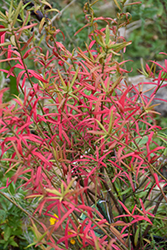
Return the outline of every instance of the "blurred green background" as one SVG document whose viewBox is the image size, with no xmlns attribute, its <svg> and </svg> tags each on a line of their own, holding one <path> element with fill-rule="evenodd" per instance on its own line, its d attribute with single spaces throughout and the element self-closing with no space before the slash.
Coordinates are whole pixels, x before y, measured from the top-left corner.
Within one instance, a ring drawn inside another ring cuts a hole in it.
<svg viewBox="0 0 167 250">
<path fill-rule="evenodd" d="M 130 59 L 134 62 L 129 62 L 127 66 L 129 70 L 133 66 L 133 71 L 130 75 L 137 75 L 137 69 L 140 68 L 140 58 L 144 58 L 144 61 L 153 60 L 160 61 L 164 59 L 164 55 L 159 55 L 159 52 L 167 52 L 167 0 L 141 0 L 141 4 L 135 5 L 131 5 L 124 8 L 124 12 L 128 12 L 131 14 L 132 18 L 131 24 L 127 26 L 126 33 L 122 34 L 127 34 L 126 39 L 132 41 L 132 45 L 128 46 L 125 55 L 125 59 Z M 53 8 L 56 8 L 61 11 L 66 8 L 60 18 L 56 19 L 53 24 L 64 33 L 65 37 L 65 41 L 60 33 L 57 36 L 57 40 L 60 41 L 70 50 L 79 46 L 83 49 L 85 46 L 85 42 L 88 41 L 89 28 L 85 28 L 81 32 L 74 36 L 75 32 L 81 28 L 86 23 L 85 18 L 83 11 L 84 4 L 88 1 L 86 0 L 77 0 L 71 5 L 72 0 L 48 0 L 47 2 L 51 4 Z M 93 7 L 96 16 L 101 16 L 115 18 L 117 14 L 118 10 L 113 0 L 99 0 Z M 5 12 L 9 7 L 10 0 L 1 0 L 0 11 Z M 55 12 L 51 12 L 48 17 L 51 19 L 58 13 Z M 41 5 L 38 0 L 31 0 L 36 6 Z M 99 22 L 99 26 L 104 27 L 105 23 L 103 22 Z M 137 1 L 131 0 L 127 0 L 126 3 L 132 3 Z M 14 0 L 15 7 L 19 2 L 19 0 Z M 38 35 L 38 39 L 40 39 L 39 33 Z"/>
</svg>

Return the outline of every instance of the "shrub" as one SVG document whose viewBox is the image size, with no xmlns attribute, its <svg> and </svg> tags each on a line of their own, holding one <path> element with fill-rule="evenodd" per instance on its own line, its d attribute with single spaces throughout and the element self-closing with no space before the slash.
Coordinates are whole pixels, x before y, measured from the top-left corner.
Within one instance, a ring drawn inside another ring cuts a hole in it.
<svg viewBox="0 0 167 250">
<path fill-rule="evenodd" d="M 129 85 L 127 76 L 128 72 L 125 68 L 126 61 L 122 60 L 122 56 L 131 43 L 118 35 L 119 28 L 129 23 L 129 14 L 122 11 L 126 1 L 120 3 L 115 0 L 118 10 L 117 19 L 98 17 L 94 16 L 93 6 L 97 2 L 84 4 L 84 12 L 87 23 L 76 34 L 85 28 L 90 27 L 89 42 L 83 51 L 79 48 L 71 53 L 55 38 L 61 31 L 50 24 L 48 19 L 44 17 L 39 24 L 35 23 L 28 24 L 29 16 L 25 17 L 24 23 L 19 26 L 16 19 L 19 12 L 23 13 L 24 7 L 21 1 L 16 10 L 12 13 L 12 4 L 6 16 L 0 13 L 4 34 L 1 33 L 1 63 L 8 62 L 11 66 L 9 70 L 1 69 L 5 73 L 16 78 L 17 88 L 20 93 L 11 103 L 3 103 L 3 95 L 8 89 L 1 89 L 0 119 L 1 147 L 1 162 L 9 161 L 9 171 L 15 171 L 11 178 L 14 183 L 21 179 L 25 190 L 29 192 L 27 199 L 38 198 L 38 204 L 31 219 L 34 230 L 37 238 L 31 245 L 39 246 L 43 249 L 62 249 L 90 248 L 95 249 L 148 249 L 154 245 L 163 246 L 155 240 L 158 236 L 157 227 L 163 239 L 166 229 L 164 202 L 166 202 L 165 189 L 167 180 L 159 171 L 162 167 L 161 159 L 165 149 L 166 137 L 154 122 L 155 106 L 153 102 L 156 93 L 166 78 L 167 68 L 161 67 L 157 78 L 147 64 L 144 73 L 154 78 L 146 83 L 135 84 Z M 47 51 L 43 51 L 40 46 L 34 46 L 35 40 L 35 33 L 31 30 L 39 28 L 39 33 L 45 29 L 45 40 L 48 47 Z M 35 216 L 42 214 L 52 219 L 50 225 L 41 222 L 44 233 L 35 226 Z M 150 83 L 155 83 L 154 93 L 149 99 L 142 90 L 142 85 Z M 98 22 L 104 22 L 104 28 L 98 28 Z M 5 41 L 5 36 L 10 37 L 10 41 Z M 42 5 L 48 3 L 40 1 Z M 24 39 L 29 36 L 28 40 Z"/>
</svg>

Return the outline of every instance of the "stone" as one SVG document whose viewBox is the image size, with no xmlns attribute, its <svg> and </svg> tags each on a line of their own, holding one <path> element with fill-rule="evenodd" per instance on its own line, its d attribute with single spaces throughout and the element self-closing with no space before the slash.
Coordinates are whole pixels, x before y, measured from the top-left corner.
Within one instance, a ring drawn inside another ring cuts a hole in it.
<svg viewBox="0 0 167 250">
<path fill-rule="evenodd" d="M 154 110 L 160 113 L 163 117 L 167 117 L 167 81 L 164 81 L 162 85 L 164 87 L 159 88 L 152 103 L 153 104 L 161 104 L 154 108 Z M 137 86 L 140 82 L 142 87 L 143 86 L 143 90 L 142 91 L 146 96 L 150 97 L 151 95 L 154 91 L 156 87 L 156 84 L 154 83 L 158 82 L 150 78 L 146 78 L 145 76 L 141 75 L 136 75 L 138 76 L 130 77 L 129 76 L 129 81 L 132 85 Z M 143 85 L 142 84 L 143 82 Z M 145 92 L 146 91 L 148 92 Z M 159 100 L 160 99 L 162 100 Z"/>
</svg>

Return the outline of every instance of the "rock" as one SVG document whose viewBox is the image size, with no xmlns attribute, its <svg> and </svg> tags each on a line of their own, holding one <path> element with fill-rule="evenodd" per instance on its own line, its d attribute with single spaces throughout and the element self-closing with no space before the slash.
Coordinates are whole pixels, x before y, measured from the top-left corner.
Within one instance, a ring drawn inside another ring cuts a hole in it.
<svg viewBox="0 0 167 250">
<path fill-rule="evenodd" d="M 154 108 L 155 110 L 156 111 L 160 113 L 163 117 L 167 117 L 167 83 L 165 80 L 162 85 L 163 87 L 162 87 L 158 90 L 152 103 L 153 104 L 161 104 Z M 140 83 L 141 83 L 141 87 L 143 82 L 143 91 L 142 91 L 146 96 L 150 97 L 151 95 L 154 91 L 157 86 L 156 83 L 158 81 L 153 81 L 153 79 L 147 78 L 146 77 L 142 75 L 140 75 L 133 77 L 129 77 L 129 81 L 131 84 L 136 86 L 137 85 Z M 162 100 L 157 100 L 160 99 Z M 148 92 L 145 92 L 146 91 Z"/>
</svg>

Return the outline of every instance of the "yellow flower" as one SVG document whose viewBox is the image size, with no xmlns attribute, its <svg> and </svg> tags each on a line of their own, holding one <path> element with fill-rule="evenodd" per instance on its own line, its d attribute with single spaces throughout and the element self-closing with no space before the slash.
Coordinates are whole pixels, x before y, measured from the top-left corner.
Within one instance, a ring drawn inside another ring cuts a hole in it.
<svg viewBox="0 0 167 250">
<path fill-rule="evenodd" d="M 76 242 L 73 238 L 70 240 L 70 242 L 73 246 Z M 68 235 L 72 234 L 73 233 L 68 231 Z"/>
<path fill-rule="evenodd" d="M 58 221 L 58 217 L 57 214 L 54 214 L 54 216 L 55 218 L 52 217 L 50 218 L 50 225 L 54 225 Z M 57 218 L 57 219 L 56 219 Z"/>
<path fill-rule="evenodd" d="M 75 240 L 73 239 L 71 239 L 70 242 L 73 246 L 75 244 Z"/>
</svg>

